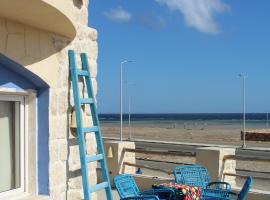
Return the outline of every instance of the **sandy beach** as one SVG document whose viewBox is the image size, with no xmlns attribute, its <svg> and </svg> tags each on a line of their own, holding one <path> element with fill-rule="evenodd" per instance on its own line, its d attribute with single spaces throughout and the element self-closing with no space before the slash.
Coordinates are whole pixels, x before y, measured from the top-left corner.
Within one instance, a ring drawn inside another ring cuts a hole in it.
<svg viewBox="0 0 270 200">
<path fill-rule="evenodd" d="M 196 122 L 192 121 L 179 121 L 175 122 L 171 121 L 151 121 L 153 122 L 139 121 L 133 122 L 131 129 L 131 137 L 138 139 L 147 139 L 165 141 L 185 142 L 202 143 L 226 144 L 231 145 L 237 145 L 241 146 L 242 142 L 240 138 L 240 134 L 242 127 L 239 122 L 227 121 L 221 121 L 210 120 L 208 121 L 201 121 Z M 120 130 L 119 126 L 119 122 L 101 122 L 102 131 L 104 136 L 119 137 Z M 247 144 L 253 146 L 266 147 L 270 147 L 270 142 L 247 141 Z M 123 138 L 129 138 L 129 130 L 128 123 L 124 121 L 123 128 Z M 261 128 L 263 125 L 256 123 L 247 123 L 247 130 L 252 129 Z"/>
<path fill-rule="evenodd" d="M 194 143 L 213 144 L 242 145 L 242 141 L 240 139 L 241 124 L 228 121 L 229 122 L 224 121 L 222 122 L 213 120 L 205 122 L 183 121 L 171 122 L 165 121 L 137 121 L 132 124 L 131 131 L 131 135 L 133 139 L 145 139 L 163 141 L 186 142 Z M 237 161 L 237 169 L 246 170 L 250 170 L 266 172 L 268 177 L 270 173 L 270 167 L 269 163 L 261 162 L 256 162 L 256 163 L 249 161 Z M 156 156 L 144 154 L 136 154 L 137 158 L 160 160 L 165 161 L 171 161 L 191 164 L 195 163 L 195 159 L 191 157 L 172 156 Z M 104 136 L 111 137 L 119 137 L 120 130 L 118 122 L 101 122 L 102 131 Z M 270 181 L 266 180 L 255 180 L 254 188 L 264 190 L 269 190 L 270 186 Z M 270 147 L 270 143 L 268 142 L 247 141 L 247 146 L 260 147 Z M 163 173 L 144 169 L 144 173 L 155 176 L 168 177 L 174 177 L 165 173 Z M 123 132 L 123 138 L 129 138 L 129 130 L 128 123 L 124 121 Z M 260 123 L 249 123 L 247 126 L 247 130 L 261 127 Z M 241 178 L 237 178 L 237 185 L 241 187 L 245 179 Z M 174 164 L 166 168 L 167 171 L 173 170 Z M 151 164 L 155 166 L 156 162 Z M 263 173 L 258 175 L 263 176 Z"/>
</svg>

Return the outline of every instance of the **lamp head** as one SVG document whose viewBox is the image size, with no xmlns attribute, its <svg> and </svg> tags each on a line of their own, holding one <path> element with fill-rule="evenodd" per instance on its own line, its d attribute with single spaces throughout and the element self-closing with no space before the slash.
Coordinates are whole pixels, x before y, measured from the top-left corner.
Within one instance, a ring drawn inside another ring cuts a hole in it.
<svg viewBox="0 0 270 200">
<path fill-rule="evenodd" d="M 246 75 L 243 73 L 237 75 L 241 78 L 248 78 L 248 75 Z"/>
<path fill-rule="evenodd" d="M 137 62 L 134 60 L 125 60 L 120 63 L 122 64 L 132 62 Z"/>
</svg>

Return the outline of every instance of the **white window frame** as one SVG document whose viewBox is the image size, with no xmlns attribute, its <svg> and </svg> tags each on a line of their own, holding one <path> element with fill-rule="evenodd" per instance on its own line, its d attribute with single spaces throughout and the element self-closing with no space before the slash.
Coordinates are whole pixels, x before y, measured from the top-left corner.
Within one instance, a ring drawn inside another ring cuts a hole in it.
<svg viewBox="0 0 270 200">
<path fill-rule="evenodd" d="M 28 178 L 27 180 L 28 171 L 27 173 L 28 165 L 27 167 L 28 159 L 27 153 L 28 151 L 28 143 L 27 145 L 28 131 L 27 129 L 28 125 L 28 98 L 25 94 L 19 93 L 15 93 L 9 94 L 5 92 L 0 92 L 0 100 L 3 101 L 20 102 L 19 111 L 20 117 L 20 126 L 19 124 L 20 132 L 19 140 L 20 142 L 20 187 L 18 188 L 3 192 L 0 192 L 0 200 L 4 199 L 8 199 L 13 197 L 16 196 L 21 195 L 27 192 Z M 15 129 L 17 128 L 19 127 L 15 127 Z"/>
</svg>

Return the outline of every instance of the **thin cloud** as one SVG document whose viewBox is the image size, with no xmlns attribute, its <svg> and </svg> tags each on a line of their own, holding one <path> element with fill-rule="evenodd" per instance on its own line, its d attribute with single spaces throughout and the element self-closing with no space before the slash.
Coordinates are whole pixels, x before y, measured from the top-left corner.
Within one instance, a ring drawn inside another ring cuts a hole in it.
<svg viewBox="0 0 270 200">
<path fill-rule="evenodd" d="M 140 25 L 141 25 L 149 29 L 161 29 L 165 27 L 166 26 L 166 22 L 164 18 L 158 15 L 152 14 L 140 14 L 142 15 L 138 15 L 134 16 L 134 21 Z"/>
<path fill-rule="evenodd" d="M 119 23 L 124 23 L 135 24 L 150 29 L 160 29 L 165 27 L 166 26 L 166 22 L 164 18 L 154 13 L 150 14 L 152 13 L 143 14 L 145 13 L 137 14 L 131 14 L 131 13 L 120 6 L 118 6 L 118 7 L 114 9 L 110 9 L 109 11 L 103 11 L 102 13 L 108 20 Z"/>
<path fill-rule="evenodd" d="M 165 5 L 170 9 L 173 11 L 177 11 L 181 12 L 184 16 L 185 20 L 187 26 L 190 27 L 197 29 L 199 31 L 210 34 L 216 34 L 220 33 L 220 29 L 214 18 L 217 14 L 221 14 L 229 11 L 230 9 L 229 5 L 226 4 L 221 1 L 223 0 L 157 0 L 155 1 L 159 3 Z"/>
<path fill-rule="evenodd" d="M 130 21 L 132 17 L 131 13 L 130 13 L 122 8 L 121 6 L 117 7 L 116 9 L 112 9 L 108 11 L 104 11 L 103 14 L 106 18 L 112 21 L 117 22 L 128 22 Z"/>
</svg>

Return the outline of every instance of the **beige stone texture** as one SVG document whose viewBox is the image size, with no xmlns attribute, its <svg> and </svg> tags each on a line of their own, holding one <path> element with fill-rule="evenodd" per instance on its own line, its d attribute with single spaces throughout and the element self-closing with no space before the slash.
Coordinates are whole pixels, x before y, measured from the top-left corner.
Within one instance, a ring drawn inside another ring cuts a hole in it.
<svg viewBox="0 0 270 200">
<path fill-rule="evenodd" d="M 7 35 L 8 35 L 6 27 L 6 24 L 4 20 L 0 18 L 0 52 L 4 52 L 6 48 Z"/>
<path fill-rule="evenodd" d="M 88 61 L 90 66 L 91 66 L 90 70 L 91 76 L 92 78 L 96 78 L 97 74 L 97 61 L 93 59 L 89 59 L 89 61 Z"/>
<path fill-rule="evenodd" d="M 68 131 L 67 125 L 68 127 L 67 121 L 67 117 L 66 115 L 63 115 L 59 116 L 53 116 L 48 120 L 50 120 L 49 123 L 51 128 L 50 137 L 51 140 L 58 139 L 66 139 L 67 137 L 67 129 Z"/>
<path fill-rule="evenodd" d="M 66 174 L 66 163 L 61 161 L 56 161 L 51 164 L 50 171 L 51 176 L 50 177 L 50 181 L 52 189 L 53 190 L 54 190 L 54 186 L 59 185 L 65 183 L 67 179 Z"/>
<path fill-rule="evenodd" d="M 16 21 L 23 24 L 42 30 L 55 33 L 59 35 L 65 36 L 73 39 L 76 35 L 76 29 L 75 29 L 77 21 L 76 22 L 77 9 L 73 2 L 76 0 L 44 0 L 40 1 L 32 0 L 21 0 L 16 2 L 12 1 L 0 1 L 0 12 L 2 17 L 7 19 L 11 21 Z M 15 29 L 10 28 L 10 31 L 14 32 L 18 30 L 16 25 Z M 83 4 L 82 8 L 87 10 L 87 4 Z M 85 16 L 85 11 L 81 13 Z M 87 25 L 84 20 L 85 25 Z"/>
<path fill-rule="evenodd" d="M 97 86 L 97 82 L 95 78 L 90 79 L 92 80 L 92 85 L 94 93 L 94 96 L 98 95 L 97 94 L 97 90 L 98 90 Z"/>
<path fill-rule="evenodd" d="M 104 144 L 104 146 L 106 154 L 108 154 L 108 150 L 111 149 L 113 157 L 107 158 L 108 171 L 109 171 L 111 183 L 113 186 L 113 177 L 120 174 L 126 173 L 131 174 L 135 174 L 135 168 L 133 167 L 128 166 L 124 165 L 124 162 L 127 162 L 135 164 L 136 162 L 135 157 L 135 153 L 127 152 L 124 150 L 127 148 L 131 149 L 135 149 L 135 142 L 107 141 Z"/>
<path fill-rule="evenodd" d="M 97 60 L 98 52 L 98 46 L 96 41 L 92 41 L 88 43 L 86 43 L 85 49 L 86 47 L 86 52 L 87 52 L 90 59 Z"/>
<path fill-rule="evenodd" d="M 61 185 L 57 185 L 53 187 L 53 190 L 51 190 L 51 195 L 50 195 L 52 199 L 54 199 L 65 200 L 66 198 L 66 185 L 64 184 L 59 184 Z"/>
<path fill-rule="evenodd" d="M 54 48 L 53 41 L 53 37 L 51 35 L 44 32 L 39 32 L 39 43 L 41 48 L 40 49 L 41 56 L 42 58 L 46 58 L 52 54 L 54 54 L 56 52 Z M 65 60 L 66 60 L 63 56 L 62 60 Z M 57 55 L 60 54 L 58 51 Z"/>
<path fill-rule="evenodd" d="M 88 37 L 93 41 L 97 41 L 98 35 L 97 30 L 90 27 L 89 30 Z"/>
<path fill-rule="evenodd" d="M 35 29 L 26 27 L 28 28 L 25 29 L 25 42 L 26 48 L 25 46 L 27 56 L 31 56 L 35 58 L 39 58 L 41 57 L 40 46 L 39 35 L 39 31 Z"/>
<path fill-rule="evenodd" d="M 7 46 L 6 50 L 7 56 L 8 54 L 10 58 L 15 60 L 19 60 L 23 57 L 25 56 L 25 46 L 24 35 L 22 34 L 8 34 L 7 41 Z"/>
<path fill-rule="evenodd" d="M 83 197 L 82 190 L 80 189 L 74 190 L 76 189 L 71 189 L 73 190 L 68 190 L 67 196 L 67 200 L 81 200 L 85 199 Z"/>
<path fill-rule="evenodd" d="M 71 119 L 71 107 L 73 104 L 73 95 L 72 88 L 70 84 L 69 74 L 68 49 L 74 49 L 79 57 L 79 53 L 86 52 L 88 56 L 94 89 L 94 93 L 97 94 L 97 85 L 96 81 L 97 71 L 97 58 L 98 54 L 97 31 L 87 26 L 88 14 L 88 0 L 83 0 L 81 5 L 80 0 L 70 0 L 63 2 L 63 0 L 56 1 L 52 0 L 47 0 L 43 1 L 33 1 L 33 5 L 26 7 L 26 10 L 33 14 L 30 7 L 34 5 L 38 7 L 47 4 L 61 11 L 61 15 L 65 14 L 67 19 L 59 18 L 52 20 L 48 23 L 44 22 L 37 23 L 39 18 L 50 9 L 46 8 L 43 13 L 38 13 L 32 17 L 32 21 L 25 19 L 27 11 L 22 11 L 22 20 L 15 17 L 11 19 L 13 13 L 7 13 L 6 17 L 0 17 L 0 52 L 9 58 L 20 64 L 36 74 L 46 82 L 50 86 L 49 103 L 49 173 L 50 199 L 57 200 L 72 200 L 83 199 L 81 169 L 80 165 L 79 152 L 76 133 L 72 132 L 69 127 Z M 95 138 L 93 134 L 87 135 L 87 150 L 88 154 L 93 155 L 97 153 Z M 89 172 L 89 179 L 92 184 L 96 184 L 97 180 L 96 172 L 97 162 L 88 166 Z M 87 108 L 87 120 L 88 126 L 92 124 L 91 114 Z M 67 21 L 76 28 L 77 36 L 71 31 Z M 79 83 L 83 94 L 85 94 L 85 84 Z M 36 180 L 34 169 L 30 176 L 31 180 Z M 35 190 L 35 183 L 29 187 L 31 192 Z M 56 10 L 52 10 L 52 16 L 57 16 Z M 78 68 L 82 67 L 79 59 L 77 61 Z M 96 200 L 96 194 L 93 194 L 92 200 Z M 65 24 L 56 25 L 62 20 Z M 19 1 L 14 7 L 21 5 Z M 35 137 L 31 137 L 31 141 L 35 141 Z M 5 1 L 7 7 L 9 2 Z M 3 5 L 1 1 L 0 6 Z M 1 6 L 0 11 L 3 10 Z"/>
<path fill-rule="evenodd" d="M 235 181 L 235 177 L 231 176 L 225 176 L 222 174 L 227 173 L 231 173 L 235 174 L 236 172 L 236 161 L 234 160 L 224 160 L 223 158 L 226 156 L 235 155 L 235 149 L 231 148 L 208 147 L 203 147 L 205 148 L 197 148 L 196 153 L 196 163 L 201 165 L 207 168 L 210 174 L 212 182 L 213 181 L 222 181 L 229 182 L 232 186 L 236 185 Z"/>
<path fill-rule="evenodd" d="M 39 75 L 43 80 L 49 84 L 51 88 L 57 88 L 58 75 L 57 71 L 58 72 L 59 63 L 55 55 L 52 55 L 46 59 L 29 65 L 27 65 L 27 68 L 33 72 Z"/>
<path fill-rule="evenodd" d="M 25 26 L 19 23 L 13 22 L 15 21 L 9 21 L 8 19 L 7 24 L 7 29 L 9 34 L 15 34 L 24 35 L 25 30 Z"/>
</svg>

